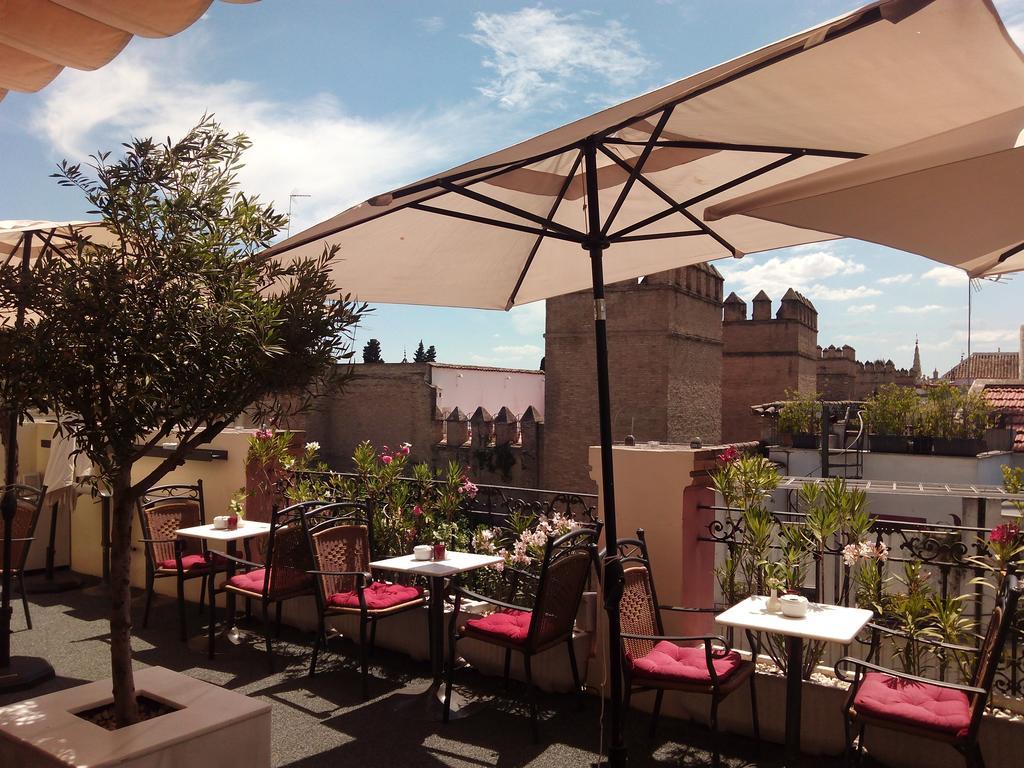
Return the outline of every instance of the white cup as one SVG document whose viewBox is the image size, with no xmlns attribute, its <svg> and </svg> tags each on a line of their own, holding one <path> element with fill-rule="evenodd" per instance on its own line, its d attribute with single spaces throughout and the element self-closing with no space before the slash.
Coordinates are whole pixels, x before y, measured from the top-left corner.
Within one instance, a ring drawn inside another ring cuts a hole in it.
<svg viewBox="0 0 1024 768">
<path fill-rule="evenodd" d="M 229 516 L 215 516 L 213 520 L 213 525 L 214 529 L 223 530 L 228 528 L 228 524 Z"/>
<path fill-rule="evenodd" d="M 413 555 L 415 560 L 432 560 L 432 547 L 429 545 L 418 545 L 414 547 Z"/>
<path fill-rule="evenodd" d="M 807 613 L 809 601 L 803 595 L 787 594 L 779 597 L 782 614 L 788 617 L 795 618 L 803 618 Z"/>
</svg>

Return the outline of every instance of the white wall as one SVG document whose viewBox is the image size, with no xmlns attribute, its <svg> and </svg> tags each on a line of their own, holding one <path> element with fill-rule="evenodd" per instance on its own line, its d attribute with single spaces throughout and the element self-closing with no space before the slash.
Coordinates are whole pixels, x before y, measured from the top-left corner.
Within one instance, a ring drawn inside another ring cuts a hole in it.
<svg viewBox="0 0 1024 768">
<path fill-rule="evenodd" d="M 1020 465 L 1024 462 L 1024 456 L 1005 452 L 991 453 L 977 458 L 878 453 L 868 451 L 864 455 L 863 479 L 868 480 L 888 480 L 908 482 L 944 483 L 952 485 L 970 484 L 996 486 L 1002 486 L 1001 466 L 1005 464 Z M 952 523 L 951 514 L 964 516 L 964 504 L 959 497 L 905 496 L 870 493 L 869 500 L 872 513 L 919 518 L 932 523 Z M 816 450 L 785 449 L 772 451 L 771 457 L 783 463 L 783 473 L 795 476 L 820 476 L 820 453 Z M 989 501 L 986 523 L 990 525 L 998 524 L 999 504 Z M 973 526 L 974 503 L 969 501 L 967 517 L 962 523 Z M 785 498 L 777 498 L 778 509 L 784 509 Z M 833 473 L 841 475 L 842 471 L 837 469 Z"/>
<path fill-rule="evenodd" d="M 528 407 L 533 406 L 543 417 L 545 376 L 542 372 L 431 365 L 431 382 L 438 390 L 437 404 L 439 408 L 452 410 L 458 406 L 468 417 L 481 405 L 494 416 L 504 405 L 520 417 Z"/>
</svg>

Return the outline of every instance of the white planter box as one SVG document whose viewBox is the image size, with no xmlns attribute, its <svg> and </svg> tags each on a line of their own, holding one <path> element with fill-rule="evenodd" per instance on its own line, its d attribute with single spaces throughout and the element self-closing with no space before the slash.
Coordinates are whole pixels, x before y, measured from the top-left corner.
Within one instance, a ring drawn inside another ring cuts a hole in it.
<svg viewBox="0 0 1024 768">
<path fill-rule="evenodd" d="M 103 768 L 110 765 L 122 768 L 172 768 L 189 765 L 240 765 L 249 768 L 268 768 L 271 764 L 271 705 L 157 666 L 134 672 L 137 693 L 181 708 L 177 711 L 111 732 L 74 714 L 112 701 L 110 680 L 94 682 L 0 708 L 0 766 Z"/>
</svg>

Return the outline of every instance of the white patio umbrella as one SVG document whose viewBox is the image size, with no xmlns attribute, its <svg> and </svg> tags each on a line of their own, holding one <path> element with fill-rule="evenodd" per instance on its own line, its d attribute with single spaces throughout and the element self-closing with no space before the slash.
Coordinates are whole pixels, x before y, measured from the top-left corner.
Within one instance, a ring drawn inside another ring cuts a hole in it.
<svg viewBox="0 0 1024 768">
<path fill-rule="evenodd" d="M 955 129 L 715 205 L 704 212 L 707 222 L 737 215 L 813 229 L 890 246 L 964 269 L 972 278 L 1024 270 L 1024 109 L 1016 108 Z"/>
<path fill-rule="evenodd" d="M 135 35 L 153 38 L 167 37 L 179 33 L 199 19 L 211 5 L 212 0 L 8 0 L 2 4 L 0 31 L 0 101 L 8 91 L 35 92 L 46 86 L 67 66 L 82 70 L 94 70 L 108 63 L 119 54 Z M 257 0 L 222 0 L 234 3 L 249 3 Z"/>
<path fill-rule="evenodd" d="M 594 293 L 603 512 L 607 544 L 604 579 L 610 650 L 610 764 L 623 765 L 618 600 L 623 579 L 617 551 L 606 337 L 605 284 L 703 261 L 826 239 L 834 235 L 747 217 L 731 217 L 711 226 L 703 218 L 705 207 L 733 195 L 761 189 L 1024 106 L 1024 62 L 988 0 L 883 0 L 741 57 L 472 162 L 368 200 L 275 246 L 271 252 L 291 256 L 314 255 L 329 243 L 341 246 L 333 277 L 365 301 L 503 309 L 588 288 Z"/>
</svg>

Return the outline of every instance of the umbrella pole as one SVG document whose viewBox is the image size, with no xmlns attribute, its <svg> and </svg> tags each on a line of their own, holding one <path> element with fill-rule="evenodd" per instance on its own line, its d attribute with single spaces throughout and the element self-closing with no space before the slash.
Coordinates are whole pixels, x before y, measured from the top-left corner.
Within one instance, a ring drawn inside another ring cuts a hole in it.
<svg viewBox="0 0 1024 768">
<path fill-rule="evenodd" d="M 606 548 L 603 566 L 604 605 L 608 620 L 608 651 L 610 663 L 610 692 L 608 765 L 614 768 L 626 766 L 627 754 L 623 733 L 622 659 L 620 650 L 621 632 L 619 602 L 622 594 L 624 581 L 622 565 L 618 557 L 613 467 L 611 413 L 603 264 L 603 250 L 609 245 L 601 233 L 596 162 L 596 141 L 592 136 L 584 145 L 588 226 L 588 232 L 584 247 L 591 257 L 594 307 L 599 420 L 600 426 L 602 494 Z"/>
<path fill-rule="evenodd" d="M 16 403 L 9 403 L 8 419 L 4 427 L 6 432 L 5 461 L 5 490 L 2 501 L 2 513 L 4 524 L 0 585 L 2 596 L 0 603 L 0 693 L 27 689 L 54 677 L 54 670 L 44 659 L 33 657 L 12 657 L 10 653 L 12 610 L 10 603 L 13 523 L 17 508 L 17 489 L 15 488 L 18 458 L 17 432 L 20 419 Z M 20 328 L 24 326 L 25 312 L 25 287 L 29 278 L 32 232 L 26 232 L 23 238 L 23 255 L 21 267 L 21 282 L 15 327 Z"/>
</svg>

